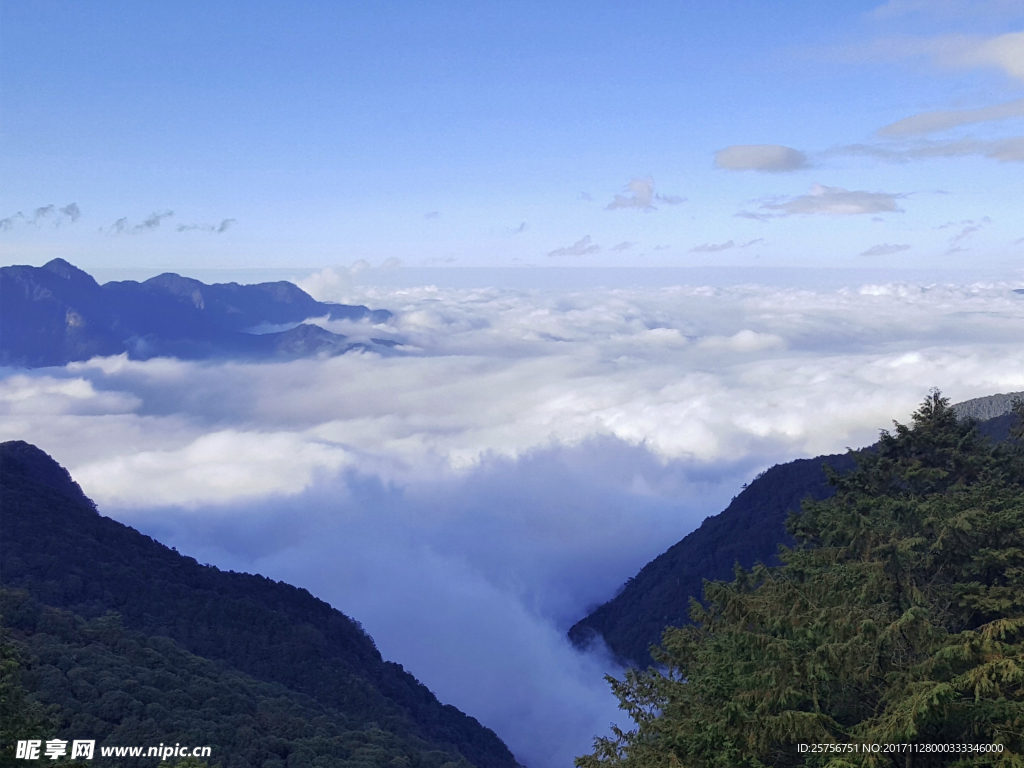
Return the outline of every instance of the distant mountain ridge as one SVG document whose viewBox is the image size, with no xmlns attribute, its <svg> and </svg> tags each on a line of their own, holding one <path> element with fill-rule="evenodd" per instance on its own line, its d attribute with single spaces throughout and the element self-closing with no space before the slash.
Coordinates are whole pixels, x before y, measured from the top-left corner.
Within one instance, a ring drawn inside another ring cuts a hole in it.
<svg viewBox="0 0 1024 768">
<path fill-rule="evenodd" d="M 1009 413 L 1015 400 L 1024 399 L 1024 392 L 1012 392 L 1003 394 L 997 394 L 973 399 L 958 403 L 952 406 L 957 415 L 960 419 L 971 418 L 982 421 L 999 417 Z"/>
<path fill-rule="evenodd" d="M 388 350 L 395 340 L 377 339 L 359 343 L 302 321 L 315 317 L 382 323 L 393 317 L 388 310 L 319 302 L 288 281 L 246 285 L 232 283 L 208 285 L 170 272 L 142 282 L 124 281 L 99 284 L 87 273 L 62 259 L 54 259 L 42 267 L 14 266 L 0 268 L 0 364 L 27 367 L 62 365 L 100 355 L 126 354 L 135 359 L 168 356 L 190 359 L 225 357 L 256 359 L 283 359 L 315 355 L 337 355 L 353 349 Z M 296 326 L 276 333 L 257 334 L 250 331 L 259 326 Z"/>
<path fill-rule="evenodd" d="M 406 750 L 425 742 L 427 751 L 447 753 L 452 768 L 463 758 L 479 768 L 518 768 L 512 753 L 493 732 L 452 706 L 443 704 L 399 664 L 384 661 L 372 640 L 358 623 L 305 590 L 256 575 L 223 571 L 197 563 L 127 526 L 100 515 L 66 470 L 41 450 L 23 441 L 0 443 L 0 582 L 5 590 L 22 590 L 41 605 L 65 610 L 85 621 L 102 620 L 110 611 L 118 613 L 125 629 L 150 637 L 167 637 L 195 656 L 217 661 L 259 681 L 280 684 L 331 709 L 347 732 L 385 733 Z M 116 710 L 109 717 L 128 718 L 133 712 Z M 300 735 L 310 728 L 296 724 L 294 731 Z M 69 642 L 81 634 L 69 629 Z"/>
<path fill-rule="evenodd" d="M 595 609 L 569 629 L 569 640 L 582 649 L 600 637 L 620 660 L 644 668 L 652 662 L 648 649 L 659 642 L 664 628 L 688 623 L 690 597 L 701 598 L 704 580 L 731 580 L 735 562 L 748 569 L 756 563 L 777 564 L 778 546 L 793 543 L 784 526 L 790 511 L 799 511 L 803 498 L 824 499 L 832 496 L 835 490 L 827 484 L 824 464 L 841 473 L 854 468 L 854 457 L 849 453 L 801 459 L 771 467 L 748 484 L 721 513 L 704 519 L 703 524 L 642 568 L 613 598 Z M 960 418 L 980 419 L 979 429 L 995 441 L 1005 440 L 1016 417 L 1010 410 L 1014 399 L 1022 393 L 1008 393 L 973 399 L 953 406 Z"/>
</svg>

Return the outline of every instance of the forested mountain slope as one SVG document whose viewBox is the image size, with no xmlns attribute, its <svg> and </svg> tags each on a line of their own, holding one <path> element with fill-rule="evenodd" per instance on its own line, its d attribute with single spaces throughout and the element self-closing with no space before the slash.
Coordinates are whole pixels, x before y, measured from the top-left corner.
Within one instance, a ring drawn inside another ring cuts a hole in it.
<svg viewBox="0 0 1024 768">
<path fill-rule="evenodd" d="M 470 768 L 470 763 L 411 734 L 347 717 L 343 712 L 276 683 L 263 682 L 222 664 L 193 655 L 171 639 L 126 630 L 116 614 L 85 620 L 67 611 L 42 606 L 22 590 L 0 590 L 0 612 L 4 619 L 6 658 L 14 657 L 20 668 L 6 672 L 24 693 L 17 712 L 9 713 L 11 738 L 0 738 L 0 765 L 17 765 L 19 761 L 5 761 L 2 751 L 15 739 L 50 738 L 93 740 L 100 746 L 155 746 L 172 740 L 187 747 L 210 747 L 209 764 L 230 768 L 261 766 L 268 768 L 367 768 L 385 765 L 418 766 L 422 768 Z M 105 759 L 97 749 L 93 761 L 79 765 L 152 766 L 153 758 L 125 756 Z M 22 721 L 35 708 L 36 727 Z"/>
<path fill-rule="evenodd" d="M 0 583 L 7 589 L 22 590 L 43 606 L 61 608 L 88 622 L 115 611 L 126 629 L 146 637 L 168 637 L 192 654 L 223 663 L 259 681 L 279 684 L 343 715 L 345 731 L 380 728 L 404 750 L 414 743 L 430 742 L 425 751 L 443 751 L 454 761 L 461 755 L 479 768 L 515 768 L 516 761 L 497 735 L 452 706 L 444 705 L 400 665 L 383 660 L 373 642 L 358 623 L 301 589 L 254 575 L 224 571 L 197 563 L 128 527 L 99 514 L 66 472 L 41 450 L 21 441 L 0 444 Z M 77 635 L 88 630 L 78 628 L 66 640 L 74 644 Z"/>
<path fill-rule="evenodd" d="M 576 645 L 585 647 L 596 635 L 602 637 L 612 651 L 622 659 L 642 667 L 650 663 L 649 647 L 659 641 L 665 626 L 677 626 L 687 622 L 690 596 L 700 596 L 704 579 L 729 579 L 737 561 L 748 568 L 756 562 L 775 563 L 779 544 L 791 541 L 783 526 L 789 511 L 796 508 L 805 497 L 826 498 L 834 492 L 826 483 L 823 467 L 825 463 L 840 471 L 852 468 L 853 460 L 843 454 L 795 461 L 773 467 L 754 480 L 719 514 L 705 519 L 701 526 L 648 564 L 624 586 L 621 592 L 572 627 L 568 634 Z"/>
<path fill-rule="evenodd" d="M 789 512 L 798 510 L 803 499 L 823 500 L 834 495 L 823 468 L 826 464 L 841 473 L 854 469 L 853 453 L 796 460 L 769 468 L 741 491 L 724 511 L 705 520 L 700 527 L 646 565 L 615 597 L 597 608 L 570 629 L 569 638 L 582 648 L 599 636 L 621 660 L 643 668 L 652 662 L 649 648 L 659 642 L 665 627 L 687 624 L 691 597 L 701 598 L 704 580 L 730 580 L 736 563 L 747 569 L 759 562 L 772 566 L 778 563 L 778 546 L 794 543 L 784 528 Z M 981 414 L 994 417 L 979 423 L 981 432 L 996 442 L 1005 439 L 1016 417 L 1008 412 L 1013 399 L 1013 394 L 981 398 L 952 406 L 963 418 Z"/>
</svg>

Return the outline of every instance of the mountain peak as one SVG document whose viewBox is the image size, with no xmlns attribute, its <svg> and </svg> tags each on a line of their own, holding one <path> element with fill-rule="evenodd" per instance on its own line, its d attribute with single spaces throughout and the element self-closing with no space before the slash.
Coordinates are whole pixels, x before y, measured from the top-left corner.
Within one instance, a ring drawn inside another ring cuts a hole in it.
<svg viewBox="0 0 1024 768">
<path fill-rule="evenodd" d="M 81 488 L 72 478 L 69 472 L 44 451 L 25 441 L 16 440 L 0 443 L 0 459 L 5 471 L 20 474 L 69 498 L 86 503 L 90 507 L 95 505 L 86 497 Z"/>
<path fill-rule="evenodd" d="M 45 264 L 42 268 L 72 282 L 83 283 L 98 287 L 98 284 L 91 275 L 61 258 L 55 258 Z"/>
<path fill-rule="evenodd" d="M 146 286 L 157 287 L 161 288 L 172 294 L 181 296 L 190 295 L 196 290 L 200 290 L 207 287 L 204 283 L 196 279 L 185 277 L 176 273 L 169 272 L 160 274 L 141 283 Z"/>
</svg>

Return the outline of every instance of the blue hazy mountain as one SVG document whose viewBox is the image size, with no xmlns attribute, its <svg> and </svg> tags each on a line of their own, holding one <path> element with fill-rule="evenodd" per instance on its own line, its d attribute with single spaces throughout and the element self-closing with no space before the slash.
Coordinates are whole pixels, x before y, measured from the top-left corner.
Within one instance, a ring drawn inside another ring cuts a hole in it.
<svg viewBox="0 0 1024 768">
<path fill-rule="evenodd" d="M 62 738 L 111 738 L 111 744 L 154 743 L 169 735 L 194 744 L 236 745 L 253 753 L 223 758 L 222 765 L 339 768 L 386 765 L 437 768 L 519 768 L 512 754 L 493 732 L 453 706 L 443 704 L 399 664 L 384 660 L 362 625 L 303 589 L 255 575 L 224 571 L 197 562 L 120 523 L 101 515 L 66 470 L 43 451 L 23 441 L 0 443 L 0 619 L 22 649 L 22 683 L 33 697 L 57 708 L 56 726 Z M 88 637 L 116 630 L 109 643 L 94 644 Z"/>
<path fill-rule="evenodd" d="M 396 342 L 382 338 L 360 343 L 303 321 L 313 317 L 382 323 L 392 317 L 389 311 L 317 301 L 295 285 L 285 281 L 247 285 L 232 283 L 210 285 L 169 272 L 142 282 L 122 281 L 99 284 L 90 275 L 62 259 L 54 259 L 42 267 L 18 266 L 0 267 L 0 364 L 27 367 L 61 365 L 99 355 L 127 354 L 134 359 L 168 356 L 190 359 L 225 357 L 268 359 L 340 354 L 353 349 L 375 348 L 383 352 Z M 283 327 L 275 332 L 253 333 L 253 329 Z"/>
<path fill-rule="evenodd" d="M 649 648 L 660 642 L 664 628 L 688 623 L 690 598 L 702 598 L 704 580 L 732 580 L 736 563 L 747 569 L 757 563 L 778 564 L 778 546 L 794 544 L 784 525 L 790 512 L 798 511 L 804 498 L 819 500 L 831 497 L 836 491 L 826 482 L 825 465 L 842 474 L 855 467 L 854 452 L 792 461 L 771 467 L 748 484 L 722 512 L 704 520 L 701 526 L 642 568 L 636 576 L 629 579 L 617 595 L 591 612 L 568 631 L 573 644 L 584 648 L 599 636 L 619 659 L 642 668 L 652 663 Z M 961 418 L 985 419 L 977 424 L 980 431 L 996 442 L 1006 439 L 1017 416 L 1009 412 L 1014 397 L 1024 393 L 1011 393 L 972 400 L 953 406 Z"/>
</svg>

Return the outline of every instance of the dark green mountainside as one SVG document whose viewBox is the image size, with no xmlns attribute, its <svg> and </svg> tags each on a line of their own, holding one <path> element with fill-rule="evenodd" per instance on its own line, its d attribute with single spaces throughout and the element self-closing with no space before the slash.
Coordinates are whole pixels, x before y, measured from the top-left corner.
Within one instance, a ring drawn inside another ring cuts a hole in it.
<svg viewBox="0 0 1024 768">
<path fill-rule="evenodd" d="M 19 668 L 7 673 L 25 694 L 6 716 L 10 727 L 0 730 L 0 766 L 20 764 L 3 749 L 20 739 L 93 740 L 101 746 L 156 746 L 163 742 L 210 748 L 209 763 L 227 768 L 262 766 L 269 768 L 411 766 L 419 768 L 470 768 L 470 763 L 400 729 L 365 722 L 279 684 L 263 682 L 224 665 L 191 654 L 171 639 L 127 631 L 116 613 L 87 621 L 69 612 L 40 605 L 22 590 L 0 590 L 0 609 L 10 641 L 3 645 L 8 660 L 14 656 Z M 154 758 L 127 756 L 105 758 L 98 749 L 92 760 L 101 765 L 153 766 Z M 35 708 L 35 716 L 25 723 L 25 711 Z"/>
<path fill-rule="evenodd" d="M 598 607 L 569 630 L 569 637 L 577 647 L 584 647 L 600 636 L 618 658 L 643 669 L 651 663 L 650 648 L 658 643 L 667 626 L 680 626 L 689 622 L 690 597 L 701 597 L 705 580 L 731 580 L 736 562 L 748 569 L 759 563 L 777 566 L 779 545 L 791 546 L 794 541 L 785 530 L 789 512 L 799 511 L 803 499 L 825 500 L 836 492 L 827 482 L 824 466 L 844 474 L 855 467 L 855 453 L 844 454 L 797 460 L 774 466 L 755 478 L 721 513 L 705 519 L 701 526 L 641 569 L 614 598 Z M 983 435 L 997 442 L 1005 439 L 1016 417 L 1008 412 L 1012 396 L 998 395 L 952 406 L 963 417 L 1001 413 L 978 424 Z"/>
<path fill-rule="evenodd" d="M 841 454 L 795 461 L 772 467 L 752 482 L 719 514 L 705 519 L 701 526 L 649 563 L 628 581 L 620 593 L 573 626 L 568 635 L 577 646 L 584 647 L 598 635 L 619 658 L 643 668 L 651 663 L 649 648 L 658 642 L 665 627 L 688 623 L 690 596 L 700 596 L 705 579 L 717 580 L 730 578 L 736 561 L 749 568 L 756 562 L 775 563 L 779 544 L 791 541 L 784 528 L 789 510 L 798 509 L 803 498 L 825 499 L 834 492 L 827 484 L 822 465 L 826 463 L 841 472 L 853 467 L 853 460 Z"/>
<path fill-rule="evenodd" d="M 342 733 L 375 732 L 401 754 L 421 755 L 412 762 L 371 762 L 375 765 L 438 765 L 437 752 L 456 762 L 462 757 L 480 768 L 516 768 L 514 757 L 494 733 L 454 707 L 443 704 L 400 665 L 383 660 L 373 642 L 359 624 L 302 589 L 254 575 L 224 571 L 202 565 L 99 513 L 66 472 L 42 451 L 22 441 L 0 444 L 0 585 L 15 592 L 6 599 L 31 606 L 9 620 L 25 650 L 68 677 L 70 683 L 49 682 L 47 691 L 74 690 L 75 654 L 102 635 L 106 614 L 117 613 L 127 639 L 94 653 L 122 654 L 119 665 L 138 662 L 123 643 L 153 650 L 175 660 L 167 669 L 190 686 L 185 670 L 173 667 L 191 654 L 203 658 L 187 662 L 197 669 L 213 670 L 203 659 L 219 662 L 217 669 L 241 672 L 251 690 L 259 684 L 274 684 L 288 691 L 260 689 L 270 699 L 288 700 L 282 707 L 335 712 L 335 720 L 324 728 Z M 134 697 L 144 705 L 142 713 L 130 709 L 127 696 L 110 700 L 107 722 L 150 714 L 145 697 Z M 302 734 L 320 727 L 301 715 L 290 715 Z M 76 713 L 73 706 L 61 708 L 62 727 L 69 727 Z M 170 695 L 174 684 L 156 685 L 144 686 Z M 25 673 L 30 680 L 47 678 L 34 668 Z M 155 704 L 171 710 L 169 702 L 173 697 Z M 226 715 L 233 709 L 222 702 Z"/>
</svg>

